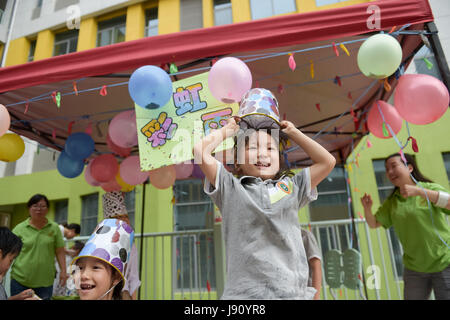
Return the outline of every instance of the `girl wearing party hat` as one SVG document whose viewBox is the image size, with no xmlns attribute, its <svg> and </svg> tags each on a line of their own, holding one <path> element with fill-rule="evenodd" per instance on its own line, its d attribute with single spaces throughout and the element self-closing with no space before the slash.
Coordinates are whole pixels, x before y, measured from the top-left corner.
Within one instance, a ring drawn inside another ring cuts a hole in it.
<svg viewBox="0 0 450 320">
<path fill-rule="evenodd" d="M 134 238 L 134 230 L 126 223 L 117 219 L 105 219 L 98 225 L 80 253 L 72 262 L 73 270 L 73 276 L 77 292 L 81 300 L 122 300 L 122 288 L 126 283 L 125 274 L 130 253 L 130 249 Z"/>
<path fill-rule="evenodd" d="M 238 117 L 229 119 L 227 125 L 209 134 L 194 146 L 194 155 L 206 177 L 204 191 L 209 195 L 220 210 L 223 218 L 222 226 L 224 231 L 227 261 L 227 277 L 222 299 L 313 299 L 316 289 L 307 286 L 308 276 L 308 264 L 301 236 L 298 215 L 299 209 L 317 198 L 316 186 L 330 173 L 335 164 L 335 158 L 324 148 L 301 132 L 290 121 L 280 121 L 277 100 L 268 89 L 254 88 L 245 94 L 241 102 Z M 313 165 L 293 175 L 286 169 L 280 141 L 285 140 L 285 136 L 301 147 L 312 159 Z M 237 134 L 234 159 L 235 175 L 225 170 L 223 164 L 215 159 L 211 153 L 227 138 Z"/>
<path fill-rule="evenodd" d="M 131 227 L 127 210 L 125 204 L 123 193 L 120 191 L 112 191 L 104 194 L 102 198 L 103 202 L 103 214 L 105 219 L 118 219 L 125 222 Z M 125 273 L 126 283 L 123 288 L 122 297 L 126 300 L 136 300 L 138 288 L 140 287 L 139 271 L 138 254 L 136 246 L 133 242 L 131 249 L 127 269 Z"/>
</svg>

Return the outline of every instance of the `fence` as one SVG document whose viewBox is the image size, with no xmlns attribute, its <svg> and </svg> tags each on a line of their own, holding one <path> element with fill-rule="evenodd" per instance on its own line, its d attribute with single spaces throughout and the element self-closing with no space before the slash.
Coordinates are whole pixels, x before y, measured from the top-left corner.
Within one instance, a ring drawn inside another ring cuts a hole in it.
<svg viewBox="0 0 450 320">
<path fill-rule="evenodd" d="M 223 244 L 220 224 L 216 224 L 213 229 L 182 231 L 159 233 L 152 233 L 136 234 L 135 241 L 139 255 L 141 266 L 139 299 L 147 300 L 210 299 L 218 299 L 222 294 L 225 276 L 225 263 Z M 359 290 L 352 290 L 342 286 L 335 294 L 336 299 L 350 300 L 369 299 L 403 299 L 402 289 L 403 283 L 394 266 L 395 256 L 392 244 L 397 239 L 391 239 L 390 232 L 381 228 L 370 231 L 364 219 L 329 220 L 300 225 L 306 229 L 310 229 L 316 238 L 323 256 L 329 250 L 336 249 L 342 252 L 349 248 L 354 248 L 360 252 L 362 257 L 361 276 L 362 296 Z M 324 277 L 326 272 L 322 271 L 322 283 L 321 298 L 325 300 L 334 299 Z M 89 237 L 78 237 L 77 240 L 87 240 Z"/>
</svg>

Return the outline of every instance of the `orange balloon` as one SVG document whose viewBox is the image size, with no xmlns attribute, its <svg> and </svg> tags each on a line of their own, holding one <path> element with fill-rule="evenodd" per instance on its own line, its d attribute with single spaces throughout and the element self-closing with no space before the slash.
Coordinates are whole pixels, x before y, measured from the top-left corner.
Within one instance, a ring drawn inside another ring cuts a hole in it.
<svg viewBox="0 0 450 320">
<path fill-rule="evenodd" d="M 166 189 L 170 187 L 175 183 L 176 177 L 176 171 L 174 165 L 170 165 L 172 166 L 167 166 L 163 167 L 150 171 L 149 170 L 149 175 L 150 183 L 154 186 L 159 189 Z"/>
</svg>

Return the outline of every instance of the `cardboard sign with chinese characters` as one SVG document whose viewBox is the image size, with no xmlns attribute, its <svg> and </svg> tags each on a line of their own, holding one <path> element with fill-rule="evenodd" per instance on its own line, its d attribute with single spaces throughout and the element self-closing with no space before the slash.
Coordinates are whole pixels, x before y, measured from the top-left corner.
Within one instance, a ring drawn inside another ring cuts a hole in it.
<svg viewBox="0 0 450 320">
<path fill-rule="evenodd" d="M 208 88 L 208 72 L 188 78 L 173 83 L 173 92 L 171 100 L 164 106 L 157 109 L 145 109 L 135 104 L 139 151 L 141 170 L 148 171 L 167 165 L 179 163 L 193 159 L 192 151 L 194 144 L 215 129 L 219 129 L 225 125 L 228 118 L 232 115 L 237 114 L 239 107 L 237 103 L 231 104 L 224 104 L 213 97 Z M 233 147 L 233 140 L 229 138 L 216 148 L 215 153 Z"/>
</svg>

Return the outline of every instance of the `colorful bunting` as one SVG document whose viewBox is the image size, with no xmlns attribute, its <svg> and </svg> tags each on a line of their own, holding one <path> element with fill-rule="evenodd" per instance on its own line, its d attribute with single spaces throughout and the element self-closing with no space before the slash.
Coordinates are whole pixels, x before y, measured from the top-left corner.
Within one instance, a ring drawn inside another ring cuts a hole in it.
<svg viewBox="0 0 450 320">
<path fill-rule="evenodd" d="M 100 91 L 100 95 L 105 96 L 107 95 L 107 86 L 105 85 L 103 85 Z"/>
<path fill-rule="evenodd" d="M 347 55 L 348 56 L 350 56 L 350 53 L 349 52 L 343 43 L 342 44 L 341 42 L 340 47 Z"/>
<path fill-rule="evenodd" d="M 76 95 L 78 96 L 78 92 L 77 85 L 75 81 L 73 81 L 73 88 Z"/>
<path fill-rule="evenodd" d="M 416 139 L 411 136 L 407 138 L 409 139 L 407 140 L 411 140 L 412 144 L 412 148 L 415 153 L 419 152 L 418 145 Z"/>
<path fill-rule="evenodd" d="M 321 111 L 320 104 L 321 103 L 316 103 L 316 109 L 320 112 Z"/>
<path fill-rule="evenodd" d="M 334 80 L 334 83 L 339 85 L 341 88 L 342 85 L 341 80 L 339 76 L 336 76 Z"/>
<path fill-rule="evenodd" d="M 25 106 L 24 114 L 27 114 L 29 107 L 29 102 L 27 102 Z"/>
<path fill-rule="evenodd" d="M 169 70 L 170 74 L 178 73 L 178 69 L 176 65 L 172 63 L 171 62 Z"/>
<path fill-rule="evenodd" d="M 431 63 L 426 57 L 424 58 L 423 59 L 428 69 L 431 70 L 433 67 L 433 63 Z"/>
<path fill-rule="evenodd" d="M 336 56 L 339 57 L 339 52 L 336 46 L 335 42 L 332 42 L 333 49 Z"/>
<path fill-rule="evenodd" d="M 314 78 L 315 73 L 314 70 L 314 65 L 313 60 L 310 60 L 310 72 L 311 78 Z"/>
<path fill-rule="evenodd" d="M 289 57 L 288 61 L 289 67 L 293 72 L 296 68 L 296 63 L 294 57 L 292 53 L 289 53 Z"/>
</svg>

